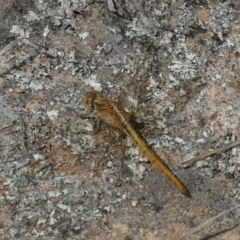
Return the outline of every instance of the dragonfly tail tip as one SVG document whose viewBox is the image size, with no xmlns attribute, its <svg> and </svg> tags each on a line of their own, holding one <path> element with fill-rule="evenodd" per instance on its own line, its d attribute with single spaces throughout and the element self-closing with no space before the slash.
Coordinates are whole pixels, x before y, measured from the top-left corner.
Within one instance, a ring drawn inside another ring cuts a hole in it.
<svg viewBox="0 0 240 240">
<path fill-rule="evenodd" d="M 186 197 L 191 198 L 192 197 L 190 192 L 186 189 L 187 190 L 183 193 Z"/>
</svg>

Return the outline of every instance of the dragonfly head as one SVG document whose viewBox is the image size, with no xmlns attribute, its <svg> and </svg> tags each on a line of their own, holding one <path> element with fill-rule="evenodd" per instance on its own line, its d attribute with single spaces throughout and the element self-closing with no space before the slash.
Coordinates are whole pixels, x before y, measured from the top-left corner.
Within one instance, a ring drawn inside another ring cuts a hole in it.
<svg viewBox="0 0 240 240">
<path fill-rule="evenodd" d="M 85 96 L 83 100 L 83 103 L 85 108 L 90 111 L 94 111 L 94 104 L 95 102 L 104 100 L 104 99 L 103 95 L 99 92 L 88 92 Z"/>
</svg>

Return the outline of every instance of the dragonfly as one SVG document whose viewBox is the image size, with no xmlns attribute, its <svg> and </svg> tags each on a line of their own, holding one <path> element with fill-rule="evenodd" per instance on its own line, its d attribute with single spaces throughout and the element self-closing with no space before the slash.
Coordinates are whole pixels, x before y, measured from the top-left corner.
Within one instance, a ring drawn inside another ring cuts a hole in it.
<svg viewBox="0 0 240 240">
<path fill-rule="evenodd" d="M 184 195 L 189 197 L 190 195 L 188 190 L 185 186 L 171 171 L 168 167 L 154 151 L 149 145 L 143 137 L 136 131 L 131 122 L 131 113 L 126 111 L 123 106 L 122 102 L 120 101 L 109 100 L 104 97 L 102 93 L 95 91 L 91 92 L 87 92 L 83 100 L 83 104 L 86 109 L 87 110 L 94 113 L 98 119 L 104 122 L 115 130 L 115 131 L 122 132 L 132 140 L 136 145 L 142 153 L 154 166 L 157 170 L 161 172 L 163 176 L 175 186 L 175 188 L 179 190 Z"/>
</svg>

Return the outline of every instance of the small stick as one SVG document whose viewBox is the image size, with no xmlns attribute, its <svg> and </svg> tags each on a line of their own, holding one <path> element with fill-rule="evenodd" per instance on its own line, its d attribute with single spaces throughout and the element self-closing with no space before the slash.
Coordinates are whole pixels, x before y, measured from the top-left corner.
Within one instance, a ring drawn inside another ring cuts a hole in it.
<svg viewBox="0 0 240 240">
<path fill-rule="evenodd" d="M 203 159 L 216 154 L 219 154 L 226 151 L 239 145 L 240 145 L 240 140 L 238 140 L 230 144 L 220 148 L 218 148 L 212 151 L 206 152 L 197 156 L 197 157 L 191 159 L 183 162 L 183 167 L 188 167 L 199 160 Z"/>
<path fill-rule="evenodd" d="M 227 213 L 232 211 L 240 207 L 240 205 L 238 205 L 234 207 L 225 211 L 224 211 L 213 217 L 208 219 L 199 225 L 191 229 L 187 232 L 182 235 L 178 240 L 181 240 L 186 237 L 189 236 L 198 231 L 202 228 L 216 219 L 226 214 Z"/>
<path fill-rule="evenodd" d="M 8 48 L 9 49 L 16 43 L 18 39 L 17 39 L 13 41 L 3 49 L 0 53 L 0 55 L 6 54 L 5 53 L 7 50 L 8 52 Z"/>
</svg>

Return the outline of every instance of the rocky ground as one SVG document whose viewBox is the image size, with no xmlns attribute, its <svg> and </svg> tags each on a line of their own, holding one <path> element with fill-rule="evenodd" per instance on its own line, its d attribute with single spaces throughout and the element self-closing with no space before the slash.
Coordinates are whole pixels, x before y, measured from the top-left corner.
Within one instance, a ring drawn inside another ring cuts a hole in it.
<svg viewBox="0 0 240 240">
<path fill-rule="evenodd" d="M 154 0 L 144 1 L 38 0 L 0 0 L 1 5 L 0 24 L 0 85 L 0 170 L 1 194 L 0 199 L 1 219 L 0 239 L 122 239 L 129 240 L 178 239 L 186 232 L 218 214 L 239 204 L 240 194 L 240 153 L 238 147 L 203 160 L 188 168 L 183 168 L 183 162 L 201 153 L 224 146 L 239 139 L 240 102 L 239 98 L 240 30 L 240 1 L 158 1 Z M 101 91 L 107 98 L 120 101 L 138 116 L 138 130 L 157 153 L 189 189 L 191 198 L 181 195 L 142 155 L 130 140 L 123 138 L 102 123 L 98 132 L 94 134 L 94 120 L 80 117 L 85 111 L 82 100 L 87 91 Z M 240 209 L 235 209 L 203 227 L 196 233 L 181 239 L 240 239 Z"/>
</svg>

